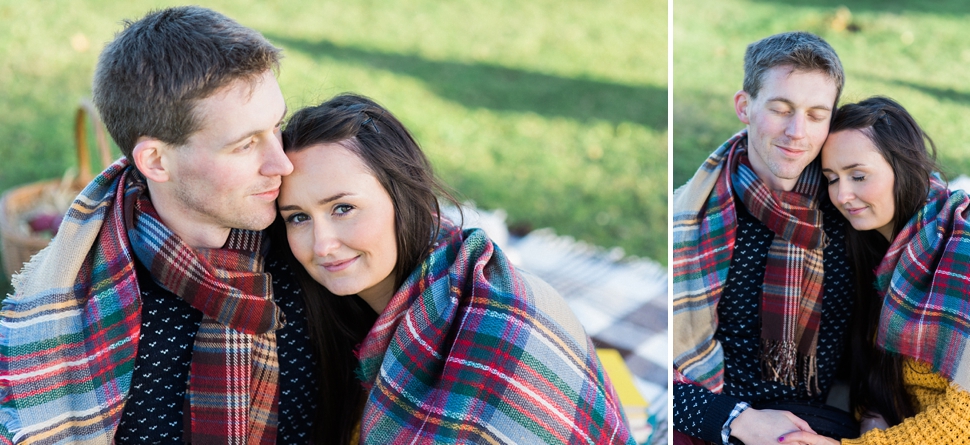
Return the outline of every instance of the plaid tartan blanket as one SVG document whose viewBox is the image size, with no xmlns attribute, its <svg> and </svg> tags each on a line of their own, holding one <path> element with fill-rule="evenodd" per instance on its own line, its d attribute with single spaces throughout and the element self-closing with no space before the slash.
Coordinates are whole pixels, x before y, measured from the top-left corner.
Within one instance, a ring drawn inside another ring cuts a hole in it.
<svg viewBox="0 0 970 445">
<path fill-rule="evenodd" d="M 55 239 L 31 260 L 20 275 L 13 277 L 15 293 L 4 300 L 0 314 L 0 444 L 27 441 L 34 443 L 111 444 L 131 381 L 140 327 L 140 301 L 133 254 L 128 245 L 122 205 L 128 172 L 127 161 L 121 160 L 110 166 L 81 192 L 68 211 Z"/>
<path fill-rule="evenodd" d="M 276 364 L 274 331 L 282 323 L 271 297 L 269 277 L 262 272 L 261 233 L 233 230 L 224 249 L 193 250 L 161 223 L 147 198 L 145 185 L 123 159 L 111 165 L 79 194 L 72 204 L 54 240 L 25 266 L 24 271 L 13 279 L 15 294 L 4 300 L 0 316 L 0 443 L 32 443 L 111 444 L 118 426 L 131 383 L 141 324 L 141 305 L 134 261 L 137 256 L 165 288 L 180 295 L 205 315 L 193 350 L 192 376 L 188 387 L 191 426 L 185 434 L 195 443 L 275 443 L 278 368 Z"/>
<path fill-rule="evenodd" d="M 803 379 L 810 391 L 818 392 L 814 358 L 821 312 L 823 275 L 822 252 L 827 241 L 822 229 L 817 197 L 820 178 L 818 163 L 811 163 L 801 175 L 792 191 L 772 191 L 757 177 L 747 160 L 747 130 L 742 130 L 719 147 L 686 184 L 675 192 L 673 202 L 673 349 L 675 381 L 700 385 L 718 393 L 723 387 L 723 349 L 713 336 L 717 327 L 717 306 L 726 282 L 736 239 L 736 193 L 746 208 L 775 233 L 768 255 L 761 304 L 763 378 L 794 386 Z"/>
<path fill-rule="evenodd" d="M 633 443 L 616 395 L 597 358 L 592 343 L 561 297 L 543 281 L 515 270 L 497 246 L 478 229 L 462 230 L 445 229 L 428 258 L 412 273 L 390 302 L 359 349 L 361 379 L 369 391 L 360 426 L 362 444 L 398 443 L 403 437 L 410 443 L 519 443 L 574 444 Z"/>
<path fill-rule="evenodd" d="M 897 235 L 876 271 L 876 285 L 883 302 L 876 344 L 888 351 L 898 353 L 931 365 L 933 371 L 945 376 L 965 391 L 970 391 L 970 301 L 967 294 L 970 287 L 970 222 L 970 198 L 964 190 L 948 191 L 942 181 L 934 176 L 926 204 Z"/>
</svg>

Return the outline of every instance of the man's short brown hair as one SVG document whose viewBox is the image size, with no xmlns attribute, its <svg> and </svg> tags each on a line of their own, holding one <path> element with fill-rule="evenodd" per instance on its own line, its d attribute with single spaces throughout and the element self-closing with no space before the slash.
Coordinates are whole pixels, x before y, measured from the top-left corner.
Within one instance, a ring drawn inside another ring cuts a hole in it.
<svg viewBox="0 0 970 445">
<path fill-rule="evenodd" d="M 259 33 L 215 11 L 195 6 L 185 6 L 153 11 L 138 21 L 126 21 L 126 27 L 105 48 L 100 56 L 94 77 L 93 93 L 94 101 L 109 132 L 129 161 L 138 137 L 149 136 L 174 145 L 183 145 L 192 134 L 200 129 L 201 121 L 194 111 L 198 101 L 207 97 L 238 79 L 254 82 L 267 70 L 278 68 L 281 50 L 271 44 Z"/>
<path fill-rule="evenodd" d="M 744 73 L 743 90 L 755 98 L 761 89 L 767 71 L 777 66 L 790 66 L 796 71 L 818 71 L 827 74 L 837 85 L 836 104 L 843 88 L 845 76 L 841 63 L 834 49 L 823 39 L 813 34 L 805 32 L 788 32 L 770 36 L 748 45 L 744 59 Z"/>
</svg>

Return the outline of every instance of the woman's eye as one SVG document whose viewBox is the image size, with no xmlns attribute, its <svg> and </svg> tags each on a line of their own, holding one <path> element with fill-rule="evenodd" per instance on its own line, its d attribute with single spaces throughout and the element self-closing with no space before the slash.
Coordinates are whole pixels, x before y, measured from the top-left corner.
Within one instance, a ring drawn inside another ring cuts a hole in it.
<svg viewBox="0 0 970 445">
<path fill-rule="evenodd" d="M 286 224 L 290 225 L 294 225 L 302 223 L 310 219 L 307 214 L 301 213 L 295 213 L 286 217 L 285 220 Z"/>
<path fill-rule="evenodd" d="M 832 185 L 838 182 L 838 177 L 833 177 L 831 178 L 827 178 L 827 181 L 828 185 Z"/>
<path fill-rule="evenodd" d="M 860 182 L 864 181 L 865 177 L 866 176 L 853 176 L 852 179 L 856 182 Z"/>
<path fill-rule="evenodd" d="M 353 206 L 345 204 L 342 204 L 335 206 L 333 210 L 333 213 L 337 215 L 343 215 L 349 212 L 353 209 Z"/>
</svg>

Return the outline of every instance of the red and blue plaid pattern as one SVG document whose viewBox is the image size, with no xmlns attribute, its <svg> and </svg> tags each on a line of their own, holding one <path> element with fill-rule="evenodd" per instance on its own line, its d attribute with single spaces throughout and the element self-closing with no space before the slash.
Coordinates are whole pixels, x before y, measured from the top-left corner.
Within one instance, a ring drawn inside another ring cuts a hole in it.
<svg viewBox="0 0 970 445">
<path fill-rule="evenodd" d="M 141 324 L 141 305 L 134 261 L 137 255 L 164 285 L 184 297 L 217 323 L 205 323 L 216 334 L 208 336 L 200 329 L 194 350 L 189 394 L 200 394 L 203 401 L 191 406 L 213 408 L 208 414 L 191 408 L 193 432 L 191 442 L 203 443 L 206 438 L 222 443 L 273 443 L 275 427 L 275 344 L 259 340 L 258 336 L 227 329 L 222 323 L 245 330 L 269 330 L 278 326 L 275 309 L 261 300 L 230 311 L 220 301 L 252 295 L 267 300 L 268 279 L 247 269 L 259 269 L 259 233 L 235 231 L 225 249 L 193 253 L 159 222 L 144 195 L 144 185 L 123 158 L 109 167 L 81 192 L 67 213 L 56 238 L 13 279 L 15 293 L 4 301 L 0 318 L 0 443 L 33 443 L 112 444 L 131 384 Z M 227 358 L 243 359 L 252 356 L 252 362 L 243 362 L 238 366 L 226 366 Z M 203 374 L 212 382 L 208 385 L 197 382 Z M 207 426 L 197 430 L 197 419 Z M 248 401 L 253 392 L 256 403 Z"/>
<path fill-rule="evenodd" d="M 716 392 L 723 387 L 723 351 L 713 336 L 717 325 L 717 305 L 725 285 L 736 238 L 736 220 L 735 193 L 741 198 L 746 208 L 776 234 L 769 249 L 761 307 L 763 352 L 762 359 L 765 365 L 765 378 L 794 386 L 804 378 L 810 390 L 817 390 L 814 359 L 821 310 L 823 277 L 822 254 L 826 242 L 817 200 L 820 177 L 817 163 L 810 164 L 801 175 L 792 192 L 772 191 L 757 177 L 747 160 L 747 131 L 743 130 L 727 141 L 713 153 L 689 182 L 674 193 L 673 260 L 674 364 L 676 381 L 698 384 Z"/>
<path fill-rule="evenodd" d="M 962 190 L 950 192 L 940 180 L 933 176 L 927 203 L 904 227 L 895 238 L 877 270 L 877 290 L 884 300 L 877 337 L 877 344 L 888 351 L 901 354 L 931 365 L 934 372 L 940 373 L 966 391 L 970 391 L 970 300 L 967 293 L 970 288 L 970 226 L 970 197 Z"/>
<path fill-rule="evenodd" d="M 126 162 L 122 160 L 112 165 L 83 190 L 67 213 L 56 238 L 28 264 L 23 272 L 14 278 L 15 293 L 4 300 L 0 321 L 0 443 L 112 443 L 130 385 L 140 328 L 140 302 L 133 255 L 128 243 L 123 208 L 125 185 L 131 176 Z"/>
<path fill-rule="evenodd" d="M 479 230 L 446 229 L 428 258 L 411 275 L 393 297 L 360 348 L 360 374 L 369 392 L 361 423 L 361 444 L 410 443 L 523 443 L 570 444 L 633 443 L 613 389 L 598 360 L 591 342 L 563 300 L 547 284 L 515 270 L 498 248 Z"/>
</svg>

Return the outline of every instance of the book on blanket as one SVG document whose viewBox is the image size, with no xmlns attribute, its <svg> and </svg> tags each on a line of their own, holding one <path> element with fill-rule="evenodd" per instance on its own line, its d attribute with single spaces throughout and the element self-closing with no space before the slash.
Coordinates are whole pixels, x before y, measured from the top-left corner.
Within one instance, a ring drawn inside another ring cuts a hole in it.
<svg viewBox="0 0 970 445">
<path fill-rule="evenodd" d="M 632 435 L 638 444 L 648 443 L 654 429 L 654 421 L 648 413 L 649 403 L 637 389 L 631 372 L 625 363 L 619 351 L 612 349 L 598 348 L 596 352 L 617 393 L 630 426 Z"/>
</svg>

